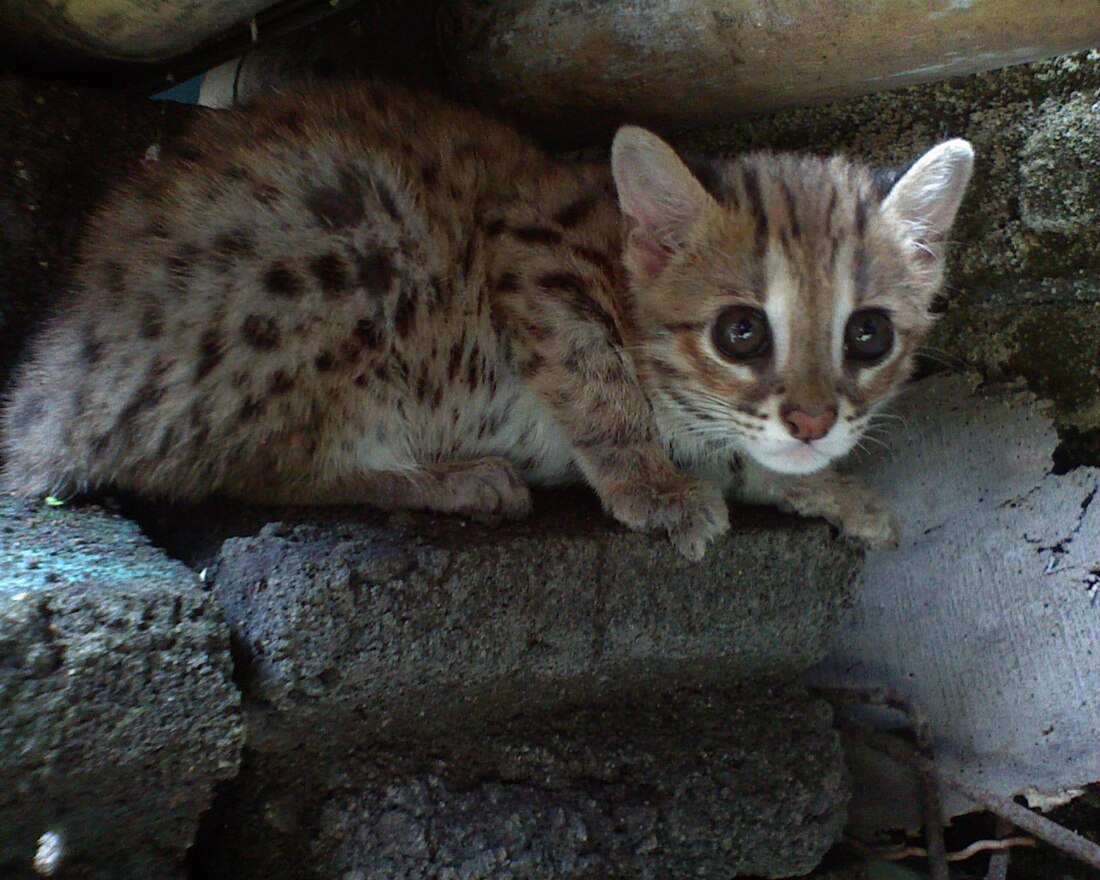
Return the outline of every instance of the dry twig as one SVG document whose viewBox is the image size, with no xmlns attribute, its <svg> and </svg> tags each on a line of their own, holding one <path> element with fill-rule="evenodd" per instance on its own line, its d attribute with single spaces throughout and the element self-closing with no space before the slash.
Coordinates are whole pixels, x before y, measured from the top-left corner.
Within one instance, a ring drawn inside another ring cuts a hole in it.
<svg viewBox="0 0 1100 880">
<path fill-rule="evenodd" d="M 855 721 L 838 719 L 838 728 L 853 741 L 873 749 L 922 774 L 930 775 L 942 784 L 962 794 L 974 803 L 999 816 L 1019 828 L 1029 832 L 1070 856 L 1100 870 L 1100 847 L 1083 837 L 1023 807 L 1011 800 L 1006 800 L 975 784 L 937 767 L 927 758 L 918 754 L 909 746 L 895 737 L 880 733 Z"/>
</svg>

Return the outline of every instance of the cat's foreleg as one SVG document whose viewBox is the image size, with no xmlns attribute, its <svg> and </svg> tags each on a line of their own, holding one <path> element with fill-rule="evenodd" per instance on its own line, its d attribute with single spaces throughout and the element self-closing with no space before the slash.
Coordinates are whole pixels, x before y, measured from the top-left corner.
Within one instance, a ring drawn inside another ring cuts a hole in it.
<svg viewBox="0 0 1100 880">
<path fill-rule="evenodd" d="M 569 436 L 578 466 L 611 515 L 635 531 L 665 530 L 682 554 L 693 560 L 701 559 L 711 541 L 729 529 L 728 509 L 720 487 L 680 471 L 668 456 L 660 442 L 652 410 L 618 336 L 616 325 L 605 307 L 578 290 L 569 289 L 525 296 L 522 313 L 510 311 L 509 302 L 498 305 L 509 326 L 515 367 Z"/>
<path fill-rule="evenodd" d="M 900 536 L 900 527 L 898 519 L 882 496 L 855 477 L 827 469 L 808 475 L 789 475 L 776 473 L 750 462 L 746 462 L 741 481 L 734 493 L 739 499 L 748 503 L 765 504 L 805 517 L 821 517 L 839 529 L 841 533 L 870 549 L 897 548 Z"/>
</svg>

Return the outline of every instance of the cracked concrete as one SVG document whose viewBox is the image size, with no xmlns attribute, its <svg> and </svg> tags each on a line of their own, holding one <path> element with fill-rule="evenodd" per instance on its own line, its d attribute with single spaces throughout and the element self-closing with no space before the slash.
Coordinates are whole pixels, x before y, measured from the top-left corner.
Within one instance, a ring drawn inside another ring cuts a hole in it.
<svg viewBox="0 0 1100 880">
<path fill-rule="evenodd" d="M 1100 552 L 1100 469 L 1083 467 L 1062 475 L 1051 474 L 1051 457 L 1057 441 L 1047 407 L 1020 386 L 980 386 L 974 376 L 934 377 L 918 384 L 897 408 L 904 425 L 891 437 L 892 458 L 876 457 L 861 466 L 873 484 L 892 495 L 907 529 L 899 552 L 868 557 L 854 608 L 822 669 L 826 680 L 898 688 L 909 693 L 930 720 L 941 765 L 1007 798 L 1031 788 L 1050 796 L 1100 779 L 1096 732 L 1100 727 L 1100 680 L 1095 655 L 1100 636 L 1096 589 Z M 867 826 L 903 827 L 913 816 L 895 777 L 862 776 L 854 815 Z M 971 808 L 956 796 L 947 796 L 944 806 L 952 814 Z"/>
</svg>

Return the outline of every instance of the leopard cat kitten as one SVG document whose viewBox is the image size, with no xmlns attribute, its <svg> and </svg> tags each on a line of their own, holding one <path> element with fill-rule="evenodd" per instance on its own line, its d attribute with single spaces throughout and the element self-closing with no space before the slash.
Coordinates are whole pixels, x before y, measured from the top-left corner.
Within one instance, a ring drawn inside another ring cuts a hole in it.
<svg viewBox="0 0 1100 880">
<path fill-rule="evenodd" d="M 31 347 L 3 413 L 4 483 L 15 494 L 62 495 L 108 487 L 182 501 L 218 494 L 260 504 L 370 504 L 486 517 L 526 515 L 531 505 L 527 485 L 586 480 L 612 515 L 633 529 L 666 531 L 682 553 L 696 560 L 729 525 L 724 492 L 825 519 L 872 547 L 896 543 L 897 523 L 878 495 L 827 467 L 852 449 L 878 407 L 897 390 L 932 319 L 928 307 L 942 280 L 944 241 L 971 171 L 972 149 L 962 140 L 934 147 L 892 186 L 852 160 L 758 153 L 736 159 L 686 163 L 655 134 L 630 126 L 616 133 L 610 164 L 565 165 L 504 124 L 434 97 L 375 82 L 274 96 L 247 110 L 209 113 L 153 167 L 113 194 L 87 230 L 70 296 Z"/>
</svg>

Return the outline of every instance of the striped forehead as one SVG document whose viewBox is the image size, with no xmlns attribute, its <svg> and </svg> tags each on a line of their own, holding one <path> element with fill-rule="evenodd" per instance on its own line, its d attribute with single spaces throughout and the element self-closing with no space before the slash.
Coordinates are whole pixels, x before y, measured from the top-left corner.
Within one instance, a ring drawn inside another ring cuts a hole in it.
<svg viewBox="0 0 1100 880">
<path fill-rule="evenodd" d="M 854 287 L 851 270 L 854 249 L 848 244 L 841 244 L 830 272 L 823 265 L 808 266 L 786 248 L 770 243 L 764 256 L 765 274 L 764 309 L 772 330 L 776 371 L 799 373 L 812 369 L 839 369 L 841 364 L 844 326 L 854 306 Z"/>
</svg>

